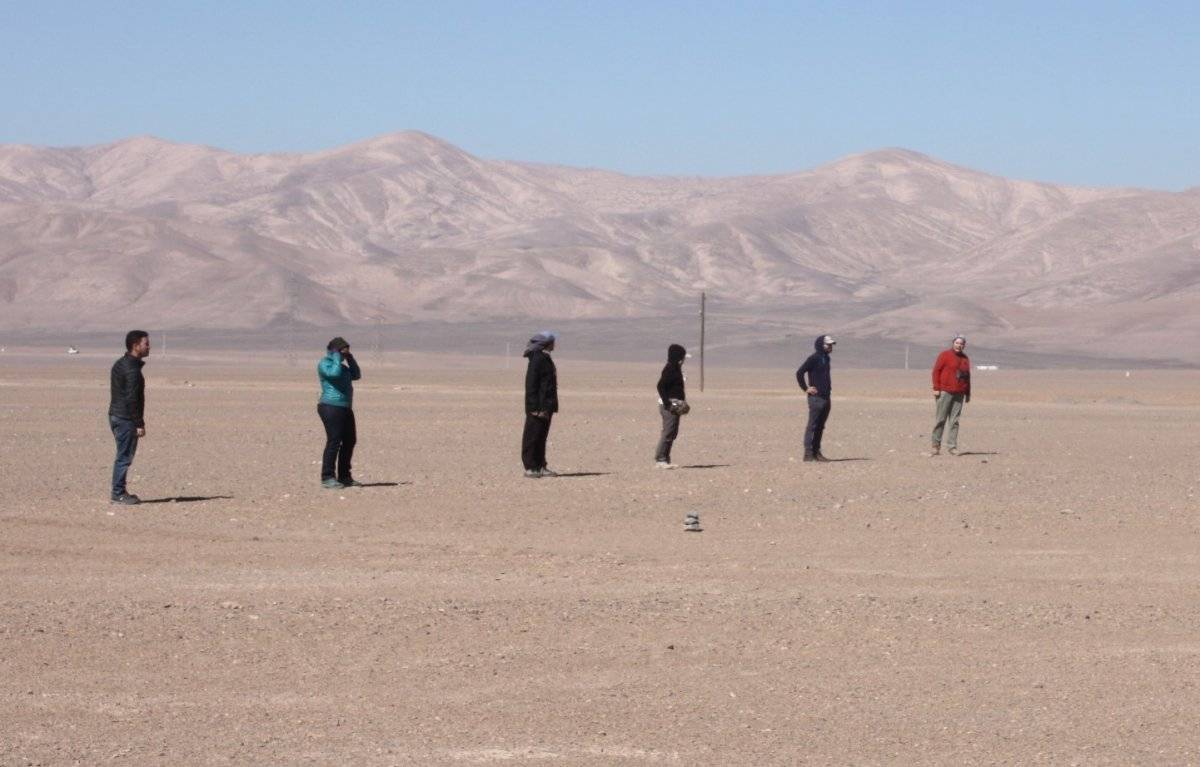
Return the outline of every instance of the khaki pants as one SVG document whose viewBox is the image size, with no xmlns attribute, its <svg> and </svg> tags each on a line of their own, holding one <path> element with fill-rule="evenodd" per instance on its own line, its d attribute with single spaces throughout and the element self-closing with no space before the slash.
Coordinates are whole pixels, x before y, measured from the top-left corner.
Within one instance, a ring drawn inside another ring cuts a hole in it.
<svg viewBox="0 0 1200 767">
<path fill-rule="evenodd" d="M 953 394 L 942 391 L 936 400 L 935 423 L 932 434 L 932 444 L 936 447 L 940 446 L 943 440 L 943 431 L 946 431 L 945 440 L 948 448 L 956 448 L 960 414 L 962 410 L 965 398 L 964 394 Z"/>
</svg>

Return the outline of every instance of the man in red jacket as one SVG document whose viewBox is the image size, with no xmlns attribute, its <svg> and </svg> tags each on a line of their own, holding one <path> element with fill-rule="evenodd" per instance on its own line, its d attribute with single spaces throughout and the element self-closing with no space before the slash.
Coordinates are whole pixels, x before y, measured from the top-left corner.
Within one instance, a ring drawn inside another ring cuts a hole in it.
<svg viewBox="0 0 1200 767">
<path fill-rule="evenodd" d="M 932 455 L 939 455 L 944 431 L 949 454 L 958 456 L 957 443 L 959 419 L 964 403 L 970 402 L 970 359 L 965 353 L 966 339 L 960 335 L 953 339 L 952 348 L 943 351 L 938 355 L 932 370 L 933 395 L 936 403 L 934 428 L 932 434 Z"/>
</svg>

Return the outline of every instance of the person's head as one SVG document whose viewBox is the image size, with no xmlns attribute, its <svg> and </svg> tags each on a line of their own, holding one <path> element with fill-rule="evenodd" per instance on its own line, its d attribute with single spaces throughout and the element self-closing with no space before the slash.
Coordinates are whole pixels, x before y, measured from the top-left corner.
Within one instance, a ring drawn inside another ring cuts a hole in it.
<svg viewBox="0 0 1200 767">
<path fill-rule="evenodd" d="M 819 352 L 823 352 L 826 354 L 832 353 L 836 342 L 834 338 L 826 334 L 817 337 L 814 344 L 815 349 Z"/>
<path fill-rule="evenodd" d="M 127 333 L 125 341 L 127 354 L 136 358 L 142 358 L 150 355 L 150 344 L 149 335 L 146 331 L 140 330 L 132 330 Z"/>
<path fill-rule="evenodd" d="M 668 362 L 678 363 L 682 364 L 686 358 L 687 353 L 684 346 L 677 344 L 669 345 L 667 354 Z"/>
<path fill-rule="evenodd" d="M 959 335 L 954 337 L 952 344 L 953 350 L 957 353 L 962 353 L 964 350 L 967 342 L 965 336 Z"/>
<path fill-rule="evenodd" d="M 531 337 L 528 343 L 527 351 L 544 351 L 548 352 L 554 350 L 557 337 L 555 333 L 548 330 L 544 330 Z"/>
<path fill-rule="evenodd" d="M 332 339 L 327 345 L 327 352 L 333 352 L 346 353 L 350 348 L 349 343 L 343 338 L 339 336 Z"/>
</svg>

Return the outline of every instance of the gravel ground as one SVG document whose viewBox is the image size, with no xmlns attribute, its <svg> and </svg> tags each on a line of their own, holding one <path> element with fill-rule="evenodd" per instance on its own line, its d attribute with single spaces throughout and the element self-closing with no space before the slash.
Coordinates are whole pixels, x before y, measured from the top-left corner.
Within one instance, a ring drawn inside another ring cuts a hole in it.
<svg viewBox="0 0 1200 767">
<path fill-rule="evenodd" d="M 331 492 L 318 487 L 321 428 L 315 412 L 315 359 L 293 367 L 241 358 L 152 358 L 148 366 L 148 435 L 139 448 L 129 489 L 151 503 L 123 508 L 106 503 L 113 444 L 106 423 L 108 356 L 5 355 L 0 378 L 0 491 L 0 764 L 456 764 L 489 763 L 751 765 L 1200 764 L 1200 503 L 1200 372 L 981 372 L 963 420 L 960 457 L 927 457 L 932 404 L 926 372 L 838 369 L 825 450 L 834 464 L 800 463 L 805 410 L 787 361 L 776 370 L 710 371 L 706 393 L 689 381 L 692 405 L 674 452 L 680 471 L 654 470 L 656 366 L 580 362 L 558 354 L 563 410 L 550 432 L 549 463 L 569 476 L 528 481 L 519 463 L 522 370 L 501 360 L 391 354 L 383 366 L 367 358 L 355 401 L 360 435 L 355 474 L 370 487 Z M 683 532 L 686 512 L 700 513 L 703 533 Z"/>
</svg>

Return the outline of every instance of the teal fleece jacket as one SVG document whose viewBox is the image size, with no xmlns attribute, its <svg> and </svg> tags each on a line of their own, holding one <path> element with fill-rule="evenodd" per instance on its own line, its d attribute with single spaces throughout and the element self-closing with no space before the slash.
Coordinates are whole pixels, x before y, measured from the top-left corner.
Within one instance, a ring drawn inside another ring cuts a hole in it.
<svg viewBox="0 0 1200 767">
<path fill-rule="evenodd" d="M 321 390 L 320 403 L 339 407 L 352 408 L 353 390 L 353 381 L 361 379 L 360 369 L 354 357 L 350 357 L 344 366 L 341 352 L 331 351 L 320 360 L 317 367 Z"/>
</svg>

